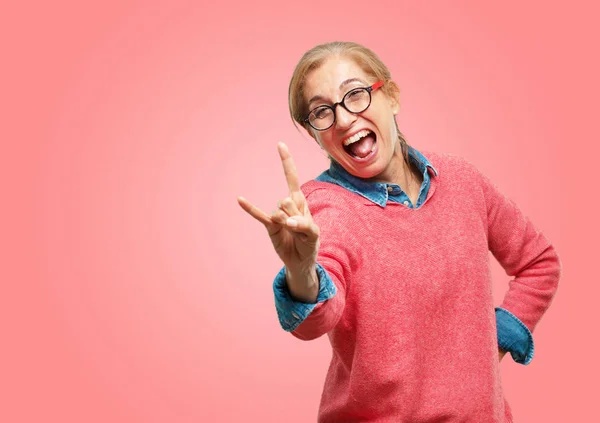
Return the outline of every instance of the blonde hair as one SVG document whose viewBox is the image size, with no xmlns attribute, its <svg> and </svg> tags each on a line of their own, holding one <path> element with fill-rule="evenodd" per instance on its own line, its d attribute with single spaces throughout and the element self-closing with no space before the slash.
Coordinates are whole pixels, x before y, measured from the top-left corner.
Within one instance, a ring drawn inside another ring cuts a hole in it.
<svg viewBox="0 0 600 423">
<path fill-rule="evenodd" d="M 333 56 L 348 57 L 361 67 L 366 74 L 384 82 L 382 90 L 386 95 L 393 97 L 399 90 L 398 86 L 392 81 L 389 69 L 373 51 L 357 43 L 338 41 L 317 45 L 305 53 L 297 64 L 290 81 L 288 94 L 289 108 L 291 118 L 305 129 L 313 137 L 310 127 L 304 120 L 309 111 L 305 96 L 304 89 L 306 78 L 310 72 L 318 68 L 329 58 Z M 403 154 L 408 164 L 408 146 L 394 119 Z"/>
</svg>

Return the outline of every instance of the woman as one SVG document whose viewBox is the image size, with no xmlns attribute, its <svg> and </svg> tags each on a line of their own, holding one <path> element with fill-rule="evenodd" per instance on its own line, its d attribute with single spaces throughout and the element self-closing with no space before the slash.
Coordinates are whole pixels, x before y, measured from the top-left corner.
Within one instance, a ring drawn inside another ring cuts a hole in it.
<svg viewBox="0 0 600 423">
<path fill-rule="evenodd" d="M 389 70 L 371 50 L 353 43 L 337 42 L 317 46 L 306 53 L 296 67 L 289 86 L 290 113 L 331 157 L 331 167 L 319 177 L 300 186 L 292 157 L 284 143 L 278 147 L 290 193 L 269 216 L 242 197 L 237 199 L 242 208 L 266 227 L 274 247 L 284 264 L 274 283 L 276 306 L 282 327 L 300 339 L 309 340 L 327 334 L 334 349 L 319 409 L 319 422 L 512 422 L 512 417 L 501 388 L 499 362 L 507 350 L 518 363 L 526 364 L 534 357 L 532 332 L 550 303 L 558 283 L 561 265 L 553 247 L 509 199 L 502 195 L 488 179 L 463 159 L 443 154 L 422 153 L 407 145 L 394 120 L 399 108 L 399 88 L 391 78 Z M 513 278 L 501 306 L 494 310 L 488 250 Z"/>
</svg>

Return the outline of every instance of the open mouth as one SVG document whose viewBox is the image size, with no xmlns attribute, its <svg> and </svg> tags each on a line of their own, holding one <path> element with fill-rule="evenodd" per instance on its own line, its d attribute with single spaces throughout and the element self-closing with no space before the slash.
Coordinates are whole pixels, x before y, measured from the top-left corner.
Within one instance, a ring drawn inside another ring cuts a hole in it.
<svg viewBox="0 0 600 423">
<path fill-rule="evenodd" d="M 355 158 L 359 159 L 363 159 L 370 155 L 374 151 L 376 143 L 376 135 L 371 131 L 367 130 L 363 130 L 345 140 L 343 146 L 345 151 L 350 155 Z"/>
</svg>

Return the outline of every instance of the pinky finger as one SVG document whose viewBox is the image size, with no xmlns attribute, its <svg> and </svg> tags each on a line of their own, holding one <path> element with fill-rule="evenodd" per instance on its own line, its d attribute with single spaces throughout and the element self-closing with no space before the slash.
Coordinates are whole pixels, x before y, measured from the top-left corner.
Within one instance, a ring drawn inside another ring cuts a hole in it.
<svg viewBox="0 0 600 423">
<path fill-rule="evenodd" d="M 266 226 L 272 225 L 273 223 L 271 219 L 267 214 L 257 207 L 255 206 L 243 197 L 237 197 L 238 204 L 249 214 L 254 218 Z"/>
</svg>

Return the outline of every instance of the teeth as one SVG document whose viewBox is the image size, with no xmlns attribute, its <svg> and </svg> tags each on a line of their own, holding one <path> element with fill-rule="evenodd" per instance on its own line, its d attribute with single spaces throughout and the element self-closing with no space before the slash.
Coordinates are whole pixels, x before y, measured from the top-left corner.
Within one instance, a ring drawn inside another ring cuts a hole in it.
<svg viewBox="0 0 600 423">
<path fill-rule="evenodd" d="M 346 146 L 358 141 L 362 138 L 370 134 L 372 132 L 367 130 L 363 130 L 344 140 L 343 145 Z"/>
</svg>

